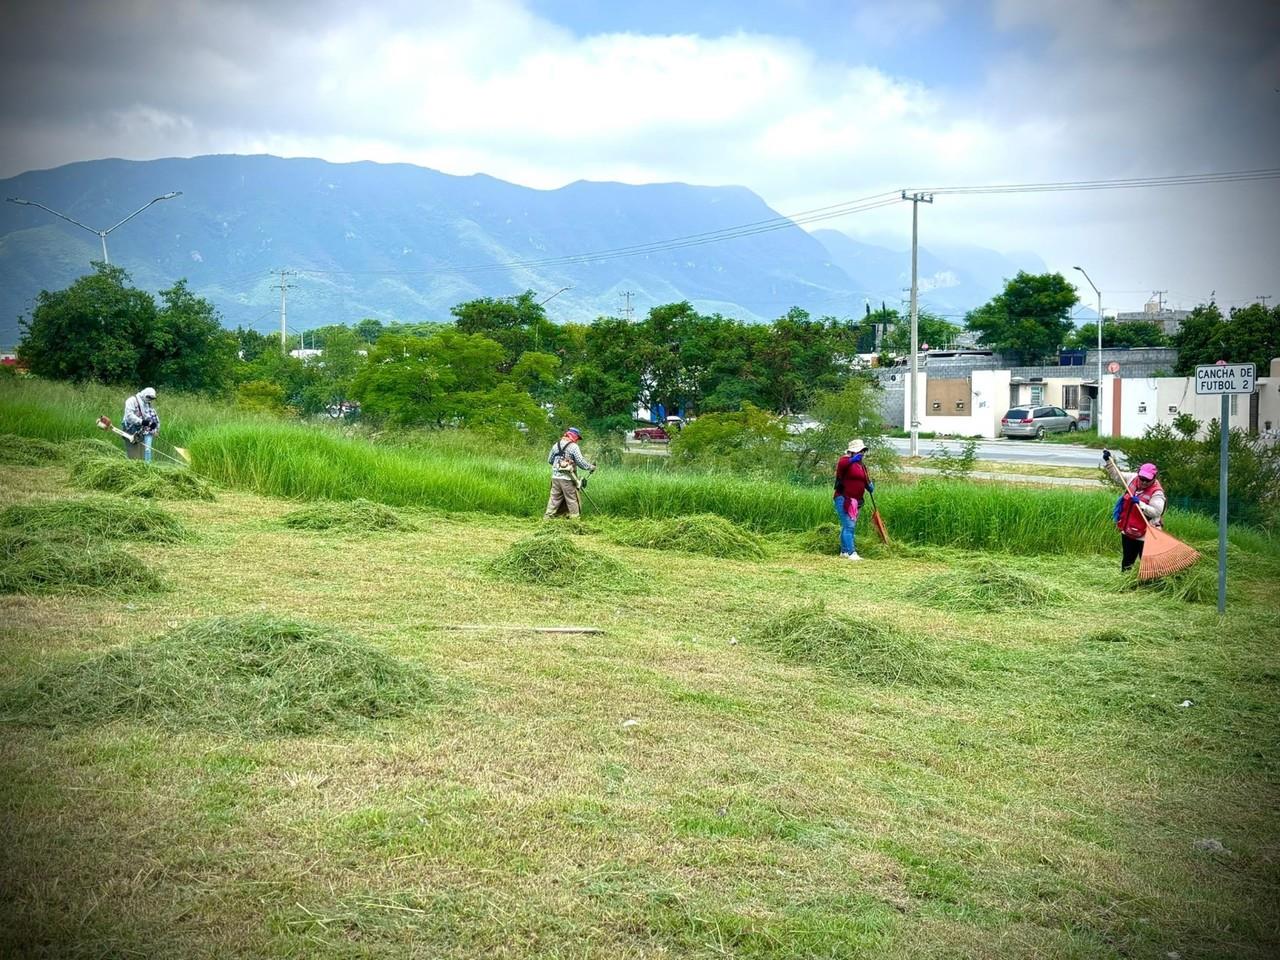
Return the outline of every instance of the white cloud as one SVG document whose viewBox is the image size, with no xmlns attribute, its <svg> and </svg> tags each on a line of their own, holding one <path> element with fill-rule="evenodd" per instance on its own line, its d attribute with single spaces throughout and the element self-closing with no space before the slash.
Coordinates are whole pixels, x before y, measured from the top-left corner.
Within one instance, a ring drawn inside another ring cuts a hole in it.
<svg viewBox="0 0 1280 960">
<path fill-rule="evenodd" d="M 1191 0 L 1085 0 L 1069 6 L 1025 0 L 994 0 L 996 28 L 1044 38 L 1043 47 L 993 56 L 979 88 L 958 92 L 889 74 L 873 65 L 825 62 L 795 41 L 755 33 L 722 36 L 607 34 L 581 37 L 534 14 L 517 0 L 410 3 L 351 8 L 334 0 L 260 7 L 231 0 L 174 6 L 139 0 L 50 14 L 49 4 L 22 9 L 0 47 L 7 88 L 23 92 L 0 105 L 0 175 L 97 156 L 149 157 L 207 152 L 256 152 L 419 163 L 459 175 L 480 172 L 532 186 L 553 187 L 578 179 L 743 184 L 786 213 L 899 187 L 1195 172 L 1275 164 L 1280 52 L 1276 16 L 1227 0 L 1210 7 Z M 1143 193 L 943 199 L 921 216 L 929 239 L 1038 250 L 1055 268 L 1090 256 L 1124 279 L 1098 281 L 1114 287 L 1159 286 L 1174 274 L 1187 284 L 1221 288 L 1268 280 L 1275 251 L 1268 225 L 1279 211 L 1252 187 Z M 942 5 L 924 0 L 911 4 L 864 4 L 851 17 L 862 36 L 886 45 L 944 22 Z M 904 231 L 910 218 L 893 208 L 832 225 L 855 232 Z"/>
</svg>

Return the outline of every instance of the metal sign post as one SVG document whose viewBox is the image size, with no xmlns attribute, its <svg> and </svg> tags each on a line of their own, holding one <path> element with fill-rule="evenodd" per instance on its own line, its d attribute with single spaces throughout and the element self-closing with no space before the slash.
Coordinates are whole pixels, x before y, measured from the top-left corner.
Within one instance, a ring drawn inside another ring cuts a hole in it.
<svg viewBox="0 0 1280 960">
<path fill-rule="evenodd" d="M 1232 395 L 1249 395 L 1256 389 L 1256 366 L 1250 363 L 1229 365 L 1223 360 L 1215 364 L 1197 366 L 1195 373 L 1196 395 L 1221 395 L 1220 430 L 1218 585 L 1218 613 L 1224 613 L 1226 601 L 1226 558 L 1228 503 L 1228 454 L 1230 399 Z"/>
</svg>

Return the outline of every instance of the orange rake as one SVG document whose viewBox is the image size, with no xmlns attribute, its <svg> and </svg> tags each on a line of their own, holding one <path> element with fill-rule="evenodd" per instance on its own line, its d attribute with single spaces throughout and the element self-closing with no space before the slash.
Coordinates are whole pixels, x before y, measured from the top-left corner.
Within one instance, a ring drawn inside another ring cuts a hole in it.
<svg viewBox="0 0 1280 960">
<path fill-rule="evenodd" d="M 1149 581 L 1175 574 L 1192 566 L 1202 556 L 1198 551 L 1170 535 L 1154 527 L 1149 525 L 1146 531 L 1139 567 L 1138 578 L 1143 581 Z"/>
<path fill-rule="evenodd" d="M 890 542 L 884 522 L 875 505 L 874 495 L 868 491 L 872 502 L 872 508 L 871 521 L 882 544 L 888 545 Z"/>
</svg>

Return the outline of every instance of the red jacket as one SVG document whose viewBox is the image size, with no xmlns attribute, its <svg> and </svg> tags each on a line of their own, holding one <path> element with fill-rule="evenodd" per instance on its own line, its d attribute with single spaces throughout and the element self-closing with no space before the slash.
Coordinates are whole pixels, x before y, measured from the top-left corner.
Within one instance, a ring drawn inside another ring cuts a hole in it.
<svg viewBox="0 0 1280 960">
<path fill-rule="evenodd" d="M 836 466 L 834 490 L 834 496 L 842 496 L 852 499 L 861 504 L 864 498 L 869 478 L 866 468 L 861 461 L 856 461 L 848 454 L 840 458 Z"/>
</svg>

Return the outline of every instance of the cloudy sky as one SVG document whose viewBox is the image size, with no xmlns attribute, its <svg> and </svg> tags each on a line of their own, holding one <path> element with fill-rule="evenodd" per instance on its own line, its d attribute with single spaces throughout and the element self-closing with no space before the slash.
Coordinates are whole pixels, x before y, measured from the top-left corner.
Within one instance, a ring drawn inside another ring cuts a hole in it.
<svg viewBox="0 0 1280 960">
<path fill-rule="evenodd" d="M 1280 167 L 1280 4 L 1234 0 L 715 0 L 618 4 L 580 0 L 393 0 L 355 4 L 343 0 L 44 0 L 10 5 L 0 43 L 0 176 L 110 155 L 135 159 L 231 152 L 416 163 L 459 175 L 478 172 L 545 189 L 580 179 L 744 185 L 785 214 L 899 188 L 1157 176 Z M 1081 263 L 1101 288 L 1107 308 L 1136 309 L 1158 288 L 1175 305 L 1194 305 L 1215 290 L 1220 304 L 1280 294 L 1280 181 L 1085 193 L 940 198 L 922 211 L 922 241 L 1033 251 L 1065 274 Z M 906 247 L 911 209 L 904 204 L 825 223 L 859 237 Z"/>
</svg>

